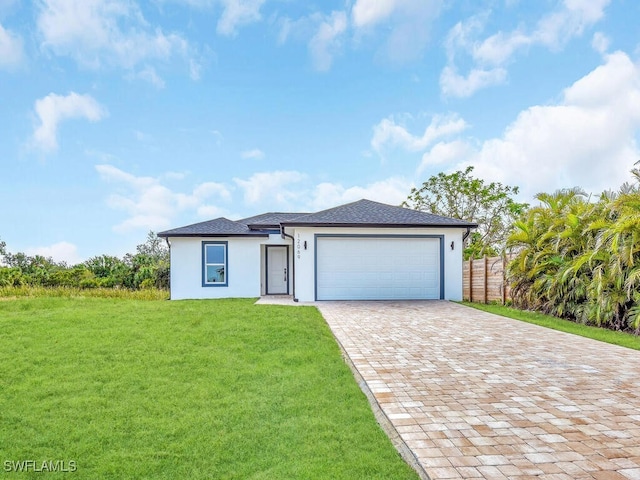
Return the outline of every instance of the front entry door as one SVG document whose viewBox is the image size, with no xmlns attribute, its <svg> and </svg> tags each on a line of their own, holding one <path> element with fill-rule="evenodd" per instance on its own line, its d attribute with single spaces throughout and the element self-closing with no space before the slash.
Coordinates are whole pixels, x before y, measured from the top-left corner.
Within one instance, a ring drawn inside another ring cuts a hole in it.
<svg viewBox="0 0 640 480">
<path fill-rule="evenodd" d="M 288 246 L 268 246 L 266 248 L 266 274 L 267 280 L 266 293 L 271 295 L 276 294 L 288 294 Z"/>
</svg>

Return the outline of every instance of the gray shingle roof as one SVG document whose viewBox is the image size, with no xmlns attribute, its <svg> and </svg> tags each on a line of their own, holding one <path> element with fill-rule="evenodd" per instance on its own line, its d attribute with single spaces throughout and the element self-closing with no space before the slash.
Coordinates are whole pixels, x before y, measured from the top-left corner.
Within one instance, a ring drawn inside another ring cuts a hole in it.
<svg viewBox="0 0 640 480">
<path fill-rule="evenodd" d="M 242 223 L 250 227 L 279 228 L 281 223 L 292 220 L 299 217 L 308 215 L 310 213 L 295 213 L 273 212 L 266 213 L 238 220 L 239 223 Z"/>
<path fill-rule="evenodd" d="M 311 214 L 281 223 L 287 226 L 377 226 L 411 226 L 473 227 L 478 226 L 475 223 L 405 208 L 362 199 L 358 201 Z"/>
<path fill-rule="evenodd" d="M 269 235 L 263 229 L 275 229 L 284 226 L 335 226 L 396 227 L 477 227 L 475 223 L 432 214 L 363 199 L 355 202 L 314 213 L 289 213 L 271 212 L 235 221 L 222 217 L 212 220 L 169 230 L 158 233 L 159 237 L 182 237 L 196 236 L 215 237 L 238 236 L 253 236 L 264 237 Z"/>
<path fill-rule="evenodd" d="M 266 232 L 253 231 L 249 229 L 247 225 L 240 222 L 230 220 L 223 217 L 215 219 L 169 230 L 158 233 L 157 236 L 162 237 L 198 236 L 269 236 Z"/>
</svg>

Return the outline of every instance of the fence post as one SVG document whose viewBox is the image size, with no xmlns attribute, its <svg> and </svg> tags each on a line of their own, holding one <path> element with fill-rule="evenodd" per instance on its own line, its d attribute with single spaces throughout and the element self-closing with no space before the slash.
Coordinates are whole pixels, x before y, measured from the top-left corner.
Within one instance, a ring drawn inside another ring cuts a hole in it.
<svg viewBox="0 0 640 480">
<path fill-rule="evenodd" d="M 473 303 L 473 257 L 472 255 L 469 259 L 469 276 L 468 274 L 469 280 L 469 301 Z"/>
<path fill-rule="evenodd" d="M 486 254 L 484 257 L 484 288 L 484 303 L 487 304 L 488 302 L 488 258 Z"/>
<path fill-rule="evenodd" d="M 506 305 L 506 254 L 503 253 L 502 258 L 502 305 Z"/>
</svg>

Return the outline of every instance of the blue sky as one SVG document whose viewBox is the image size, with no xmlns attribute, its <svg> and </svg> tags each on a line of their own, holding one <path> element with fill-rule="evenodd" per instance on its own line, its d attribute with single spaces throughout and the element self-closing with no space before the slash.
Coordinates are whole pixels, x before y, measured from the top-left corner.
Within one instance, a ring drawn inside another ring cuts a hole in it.
<svg viewBox="0 0 640 480">
<path fill-rule="evenodd" d="M 143 242 L 149 230 L 157 231 L 223 216 L 234 219 L 270 211 L 313 211 L 364 198 L 397 204 L 431 175 L 474 165 L 477 177 L 521 187 L 521 199 L 528 201 L 538 192 L 578 186 L 596 194 L 630 179 L 629 171 L 640 157 L 640 3 L 636 0 L 359 0 L 337 1 L 255 0 L 0 0 L 0 236 L 12 251 L 42 254 L 73 263 L 104 253 L 121 256 Z"/>
</svg>

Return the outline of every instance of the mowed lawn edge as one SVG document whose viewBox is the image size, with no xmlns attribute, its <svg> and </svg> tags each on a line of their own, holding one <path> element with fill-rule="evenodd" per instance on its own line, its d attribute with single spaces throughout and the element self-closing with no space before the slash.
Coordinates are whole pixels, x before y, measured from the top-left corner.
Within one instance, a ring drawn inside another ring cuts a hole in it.
<svg viewBox="0 0 640 480">
<path fill-rule="evenodd" d="M 37 297 L 0 301 L 0 468 L 7 472 L 7 462 L 74 462 L 76 472 L 53 474 L 89 478 L 346 478 L 417 479 L 417 474 L 402 460 L 377 422 L 365 397 L 355 381 L 325 321 L 315 307 L 293 307 L 254 305 L 254 299 L 183 301 L 151 301 L 96 298 L 59 298 Z M 35 472 L 11 473 L 11 478 L 34 478 Z"/>
<path fill-rule="evenodd" d="M 464 301 L 459 303 L 466 306 L 505 317 L 568 333 L 619 346 L 636 350 L 640 350 L 640 337 L 629 333 L 611 330 L 604 328 L 582 324 L 537 312 L 520 310 L 515 308 L 496 304 L 485 304 L 468 302 Z"/>
</svg>

